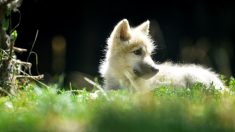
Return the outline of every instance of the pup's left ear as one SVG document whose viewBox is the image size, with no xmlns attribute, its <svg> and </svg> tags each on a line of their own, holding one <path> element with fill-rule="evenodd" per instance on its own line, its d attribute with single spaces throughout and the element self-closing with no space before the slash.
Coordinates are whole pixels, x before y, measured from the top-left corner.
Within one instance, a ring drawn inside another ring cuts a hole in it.
<svg viewBox="0 0 235 132">
<path fill-rule="evenodd" d="M 148 20 L 144 22 L 137 27 L 137 29 L 141 31 L 146 34 L 149 34 L 150 21 Z"/>
</svg>

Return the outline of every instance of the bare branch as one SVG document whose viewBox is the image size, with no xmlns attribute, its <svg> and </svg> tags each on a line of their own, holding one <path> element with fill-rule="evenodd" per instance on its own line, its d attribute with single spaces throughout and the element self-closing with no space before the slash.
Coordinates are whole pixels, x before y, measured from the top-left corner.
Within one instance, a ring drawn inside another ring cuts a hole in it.
<svg viewBox="0 0 235 132">
<path fill-rule="evenodd" d="M 35 80 L 40 80 L 44 78 L 44 77 L 43 73 L 42 75 L 32 76 L 24 75 L 20 75 L 14 76 L 19 79 L 20 78 L 27 78 Z"/>
<path fill-rule="evenodd" d="M 20 53 L 27 52 L 27 49 L 25 49 L 17 47 L 13 47 L 14 51 Z"/>
</svg>

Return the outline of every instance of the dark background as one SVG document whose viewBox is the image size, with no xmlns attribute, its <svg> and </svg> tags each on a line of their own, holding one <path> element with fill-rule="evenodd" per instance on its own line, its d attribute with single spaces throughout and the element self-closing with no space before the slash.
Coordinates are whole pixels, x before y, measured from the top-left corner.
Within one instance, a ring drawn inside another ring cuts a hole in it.
<svg viewBox="0 0 235 132">
<path fill-rule="evenodd" d="M 39 60 L 39 72 L 52 76 L 63 73 L 69 74 L 75 72 L 79 72 L 95 76 L 99 76 L 98 71 L 98 66 L 100 61 L 104 56 L 103 51 L 107 38 L 116 24 L 123 18 L 127 18 L 132 26 L 136 26 L 149 19 L 151 28 L 150 33 L 158 46 L 156 53 L 153 57 L 155 61 L 162 62 L 169 60 L 174 62 L 187 63 L 192 63 L 201 64 L 207 67 L 212 67 L 215 71 L 227 76 L 234 75 L 235 71 L 234 47 L 235 37 L 235 5 L 231 2 L 225 1 L 211 2 L 203 0 L 187 1 L 171 1 L 167 0 L 151 1 L 126 1 L 122 0 L 112 1 L 104 0 L 94 1 L 88 0 L 80 1 L 36 0 L 24 0 L 20 8 L 21 14 L 21 21 L 20 25 L 17 29 L 19 34 L 16 43 L 17 46 L 30 49 L 35 37 L 36 30 L 40 30 L 35 44 L 34 51 L 38 54 Z M 53 55 L 52 40 L 59 37 L 66 40 L 66 48 L 63 49 L 66 56 Z M 17 56 L 21 59 L 25 60 L 29 54 L 25 53 Z M 59 59 L 63 59 L 65 59 L 54 64 L 53 60 Z M 53 69 L 53 65 L 62 67 L 57 70 Z M 35 68 L 35 63 L 33 73 L 37 74 Z M 32 56 L 30 61 L 34 61 Z M 14 19 L 17 19 L 17 14 Z"/>
</svg>

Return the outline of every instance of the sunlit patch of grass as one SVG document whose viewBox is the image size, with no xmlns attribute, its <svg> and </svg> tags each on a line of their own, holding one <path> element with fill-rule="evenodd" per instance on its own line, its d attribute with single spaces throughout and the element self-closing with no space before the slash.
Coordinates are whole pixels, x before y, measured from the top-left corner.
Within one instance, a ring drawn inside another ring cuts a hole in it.
<svg viewBox="0 0 235 132">
<path fill-rule="evenodd" d="M 42 88 L 33 84 L 26 87 L 15 96 L 1 97 L 0 100 L 0 130 L 3 131 L 93 131 L 98 132 L 119 131 L 133 131 L 137 132 L 148 131 L 229 131 L 235 131 L 235 118 L 234 114 L 235 108 L 235 95 L 226 93 L 224 94 L 212 89 L 206 89 L 202 84 L 196 84 L 189 89 L 176 88 L 169 86 L 161 86 L 148 93 L 131 93 L 126 90 L 111 91 L 107 92 L 107 95 L 103 95 L 101 91 L 95 94 L 85 90 L 71 91 L 59 90 L 58 86 L 50 86 L 50 88 Z M 235 83 L 234 78 L 231 78 L 229 82 L 229 89 L 234 92 L 235 90 Z"/>
</svg>

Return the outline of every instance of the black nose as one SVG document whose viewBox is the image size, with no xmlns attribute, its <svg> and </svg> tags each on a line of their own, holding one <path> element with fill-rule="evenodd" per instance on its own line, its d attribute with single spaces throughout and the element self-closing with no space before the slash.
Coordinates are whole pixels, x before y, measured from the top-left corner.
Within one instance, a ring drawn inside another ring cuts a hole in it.
<svg viewBox="0 0 235 132">
<path fill-rule="evenodd" d="M 155 68 L 156 67 L 151 67 L 151 71 L 155 74 L 159 72 L 159 69 Z"/>
</svg>

